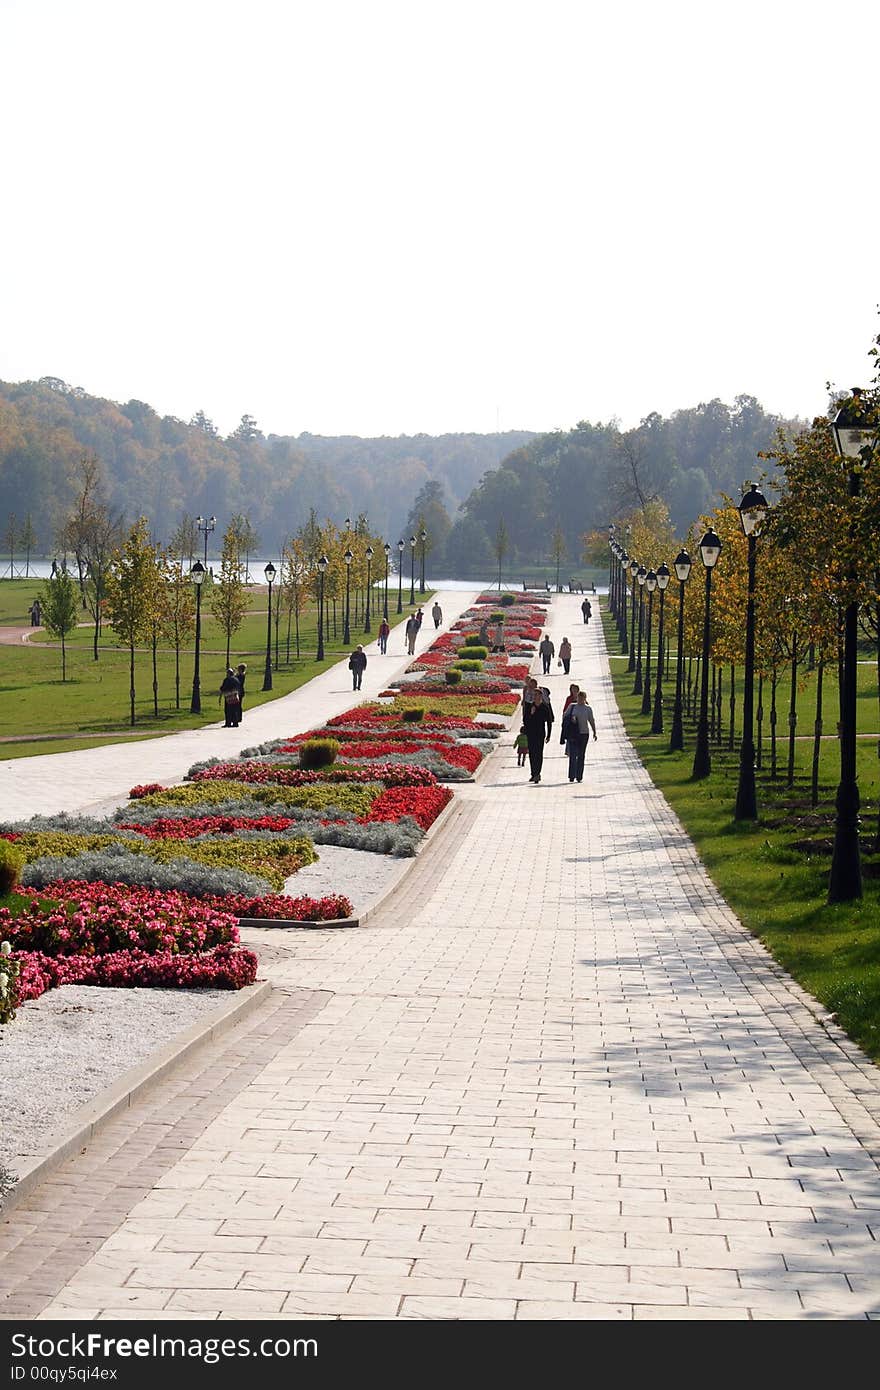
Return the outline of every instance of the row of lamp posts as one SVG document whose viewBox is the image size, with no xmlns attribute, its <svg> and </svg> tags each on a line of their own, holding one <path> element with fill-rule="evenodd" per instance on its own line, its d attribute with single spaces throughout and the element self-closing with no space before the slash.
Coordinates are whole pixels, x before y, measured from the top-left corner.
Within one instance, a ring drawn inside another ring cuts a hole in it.
<svg viewBox="0 0 880 1390">
<path fill-rule="evenodd" d="M 840 735 L 840 778 L 836 798 L 835 834 L 828 894 L 829 903 L 850 901 L 863 896 L 859 841 L 860 807 L 856 760 L 858 603 L 855 591 L 856 574 L 849 575 L 851 591 L 844 615 Z M 651 616 L 654 589 L 661 591 L 656 683 L 651 732 L 662 733 L 663 594 L 670 577 L 664 564 L 655 572 L 639 564 L 615 540 L 611 526 L 612 571 L 611 604 L 617 614 L 623 654 L 629 653 L 629 670 L 635 673 L 633 694 L 642 693 L 642 714 L 650 711 Z M 749 483 L 738 508 L 747 547 L 747 592 L 743 724 L 734 819 L 758 820 L 754 733 L 755 617 L 757 541 L 769 510 L 765 496 Z M 860 495 L 862 469 L 872 461 L 877 435 L 876 425 L 870 421 L 861 388 L 853 388 L 851 397 L 839 408 L 832 425 L 835 448 L 847 465 L 848 496 L 853 499 Z M 705 778 L 711 771 L 708 706 L 712 574 L 723 550 L 721 540 L 710 526 L 698 545 L 705 572 L 705 600 L 701 657 L 701 684 L 693 779 Z M 693 563 L 684 549 L 672 564 L 680 584 L 675 701 L 669 751 L 684 750 L 682 715 L 684 591 Z M 642 672 L 642 636 L 644 624 L 644 591 L 648 592 L 646 673 Z M 632 576 L 632 607 L 630 636 L 626 630 L 627 576 Z M 638 596 L 638 622 L 636 618 L 636 592 Z"/>
<path fill-rule="evenodd" d="M 198 533 L 204 536 L 204 563 L 197 559 L 189 572 L 196 591 L 196 614 L 194 668 L 190 713 L 201 713 L 200 681 L 201 607 L 201 589 L 208 571 L 207 562 L 208 536 L 216 527 L 216 517 L 204 518 L 200 516 L 196 519 Z M 268 588 L 267 631 L 263 691 L 272 691 L 273 677 L 271 653 L 272 589 L 277 573 L 274 565 L 270 560 L 263 570 Z M 324 578 L 330 562 L 325 554 L 317 560 L 319 583 L 316 661 L 324 661 Z M 367 582 L 364 621 L 364 634 L 372 632 L 372 562 L 375 552 L 369 544 L 365 551 L 367 566 Z M 349 545 L 343 555 L 346 567 L 346 589 L 343 642 L 347 646 L 350 642 L 350 569 L 354 555 Z M 387 541 L 383 547 L 385 562 L 383 616 L 388 619 L 388 589 L 391 546 Z M 425 563 L 427 532 L 422 527 L 418 539 L 421 543 L 420 593 L 425 594 Z M 398 543 L 399 557 L 399 587 L 397 613 L 402 612 L 403 554 L 406 542 L 402 539 Z M 411 535 L 409 544 L 411 551 L 411 606 L 415 601 L 414 585 L 416 537 Z M 350 520 L 345 525 L 350 530 Z"/>
</svg>

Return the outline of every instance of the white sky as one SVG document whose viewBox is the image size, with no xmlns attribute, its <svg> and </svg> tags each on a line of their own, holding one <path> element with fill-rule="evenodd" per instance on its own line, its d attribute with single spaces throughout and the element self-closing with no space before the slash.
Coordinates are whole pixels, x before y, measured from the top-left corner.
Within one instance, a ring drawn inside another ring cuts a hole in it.
<svg viewBox="0 0 880 1390">
<path fill-rule="evenodd" d="M 49 374 L 122 402 L 133 396 L 187 420 L 200 406 L 227 432 L 247 410 L 266 432 L 367 434 L 568 427 L 581 418 L 636 423 L 643 415 L 749 391 L 770 409 L 809 416 L 824 409 L 826 379 L 847 387 L 870 379 L 867 350 L 879 328 L 874 59 L 880 34 L 880 7 L 865 0 L 745 0 L 723 7 L 708 0 L 531 0 L 151 0 L 0 0 L 3 205 L 0 221 L 0 378 L 16 381 Z"/>
</svg>

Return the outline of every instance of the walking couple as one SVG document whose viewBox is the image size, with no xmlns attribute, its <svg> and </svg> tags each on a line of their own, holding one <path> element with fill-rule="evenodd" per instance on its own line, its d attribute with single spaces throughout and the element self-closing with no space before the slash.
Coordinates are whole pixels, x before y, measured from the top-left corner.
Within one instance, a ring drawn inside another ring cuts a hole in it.
<svg viewBox="0 0 880 1390">
<path fill-rule="evenodd" d="M 587 702 L 586 693 L 572 684 L 562 717 L 560 743 L 565 744 L 569 762 L 568 771 L 568 782 L 583 782 L 585 755 L 591 730 L 594 741 L 597 737 L 593 710 Z"/>
</svg>

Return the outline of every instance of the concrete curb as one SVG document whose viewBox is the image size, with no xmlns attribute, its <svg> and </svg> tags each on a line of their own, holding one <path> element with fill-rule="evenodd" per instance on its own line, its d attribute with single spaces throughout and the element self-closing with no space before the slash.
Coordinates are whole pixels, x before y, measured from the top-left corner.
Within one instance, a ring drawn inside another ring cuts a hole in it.
<svg viewBox="0 0 880 1390">
<path fill-rule="evenodd" d="M 239 928 L 284 929 L 320 929 L 353 928 L 361 924 L 358 916 L 342 919 L 308 920 L 280 919 L 238 918 Z"/>
<path fill-rule="evenodd" d="M 90 1102 L 79 1108 L 65 1125 L 49 1137 L 50 1151 L 27 1161 L 21 1167 L 15 1185 L 0 1202 L 0 1218 L 5 1218 L 16 1205 L 69 1157 L 84 1148 L 110 1119 L 129 1107 L 155 1083 L 162 1079 L 179 1063 L 200 1047 L 221 1037 L 267 1001 L 274 989 L 269 981 L 245 987 L 136 1066 L 131 1068 Z"/>
</svg>

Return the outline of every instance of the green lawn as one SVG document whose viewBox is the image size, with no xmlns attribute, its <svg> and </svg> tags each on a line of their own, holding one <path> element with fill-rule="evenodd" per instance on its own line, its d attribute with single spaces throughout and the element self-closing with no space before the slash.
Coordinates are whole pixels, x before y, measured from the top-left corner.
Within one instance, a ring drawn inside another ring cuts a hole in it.
<svg viewBox="0 0 880 1390">
<path fill-rule="evenodd" d="M 81 628 L 68 641 L 67 682 L 61 682 L 61 652 L 44 633 L 28 643 L 0 647 L 0 693 L 3 697 L 3 736 L 33 736 L 23 742 L 0 742 L 0 756 L 5 759 L 121 741 L 129 737 L 129 660 L 127 650 L 117 647 L 113 633 L 105 629 L 97 663 L 93 659 L 91 629 Z M 286 616 L 279 630 L 279 666 L 274 665 L 274 623 L 273 628 L 273 691 L 262 693 L 266 638 L 266 592 L 254 591 L 251 597 L 252 612 L 233 639 L 231 658 L 234 665 L 243 660 L 249 666 L 246 702 L 249 709 L 296 689 L 335 662 L 360 641 L 371 655 L 378 652 L 377 635 L 383 596 L 378 592 L 378 612 L 372 615 L 372 634 L 364 636 L 362 617 L 351 623 L 351 645 L 342 646 L 342 605 L 337 604 L 335 631 L 331 606 L 325 628 L 325 660 L 316 662 L 316 610 L 310 609 L 300 620 L 300 659 L 296 657 L 295 628 L 291 631 L 291 657 L 288 663 Z M 203 604 L 203 634 L 201 658 L 201 716 L 189 714 L 194 662 L 192 641 L 180 655 L 180 709 L 176 709 L 174 652 L 163 648 L 158 659 L 158 719 L 153 712 L 151 655 L 141 650 L 136 657 L 136 734 L 163 734 L 214 722 L 222 716 L 218 690 L 226 669 L 226 637 Z M 0 582 L 0 626 L 23 622 L 35 588 L 25 581 Z M 398 617 L 395 594 L 390 613 L 392 628 L 409 616 L 409 604 Z M 391 635 L 390 651 L 403 650 L 402 638 Z M 81 739 L 84 733 L 99 733 L 100 739 Z M 44 736 L 64 735 L 64 741 Z M 421 603 L 430 605 L 430 593 Z"/>
<path fill-rule="evenodd" d="M 664 735 L 650 735 L 650 719 L 640 714 L 641 698 L 632 695 L 633 676 L 614 655 L 619 649 L 612 619 L 604 615 L 616 698 L 628 732 L 647 770 L 683 822 L 714 882 L 745 926 L 754 933 L 797 980 L 839 1018 L 840 1025 L 872 1056 L 880 1059 L 880 854 L 874 849 L 880 794 L 880 768 L 875 741 L 868 739 L 858 744 L 858 772 L 862 803 L 864 896 L 859 902 L 829 906 L 826 899 L 834 816 L 834 799 L 839 773 L 839 750 L 836 737 L 823 741 L 820 763 L 820 799 L 815 811 L 810 804 L 811 740 L 797 739 L 794 786 L 786 785 L 787 741 L 780 745 L 777 780 L 769 777 L 769 746 L 765 738 L 763 771 L 758 774 L 759 821 L 756 825 L 733 822 L 739 759 L 738 728 L 734 752 L 713 745 L 711 777 L 695 784 L 691 779 L 695 734 L 693 721 L 685 720 L 685 753 L 671 754 L 668 749 L 673 685 L 667 686 Z M 876 675 L 866 666 L 860 669 L 860 728 L 878 731 Z M 837 692 L 834 680 L 826 684 L 825 730 L 834 734 L 837 720 Z M 778 733 L 786 734 L 787 695 Z M 799 720 L 798 732 L 810 732 L 806 716 Z M 810 707 L 810 695 L 801 696 L 805 713 Z"/>
</svg>

